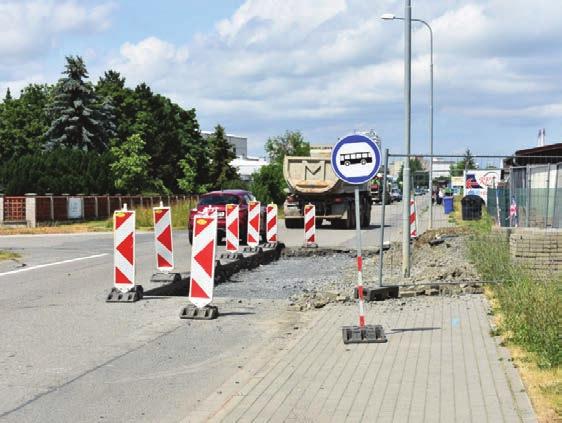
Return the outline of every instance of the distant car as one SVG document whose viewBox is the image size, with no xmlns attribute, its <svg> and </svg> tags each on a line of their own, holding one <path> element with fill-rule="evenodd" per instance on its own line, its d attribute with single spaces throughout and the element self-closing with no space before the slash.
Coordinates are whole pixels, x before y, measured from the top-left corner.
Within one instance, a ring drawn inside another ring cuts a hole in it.
<svg viewBox="0 0 562 423">
<path fill-rule="evenodd" d="M 392 202 L 398 202 L 402 201 L 402 194 L 399 188 L 392 188 L 390 194 Z"/>
<path fill-rule="evenodd" d="M 190 244 L 192 243 L 193 237 L 193 227 L 194 217 L 196 213 L 201 212 L 208 207 L 212 207 L 217 209 L 218 218 L 217 235 L 217 240 L 219 243 L 226 234 L 225 226 L 225 208 L 226 204 L 239 204 L 239 237 L 242 242 L 246 242 L 248 219 L 248 203 L 256 200 L 251 192 L 243 190 L 225 190 L 223 191 L 214 191 L 201 195 L 196 208 L 191 209 L 189 219 L 188 227 Z M 265 240 L 265 231 L 266 207 L 262 204 L 260 212 L 260 237 Z"/>
<path fill-rule="evenodd" d="M 425 194 L 425 190 L 421 188 L 416 188 L 414 192 L 414 195 L 417 196 L 423 195 Z"/>
</svg>

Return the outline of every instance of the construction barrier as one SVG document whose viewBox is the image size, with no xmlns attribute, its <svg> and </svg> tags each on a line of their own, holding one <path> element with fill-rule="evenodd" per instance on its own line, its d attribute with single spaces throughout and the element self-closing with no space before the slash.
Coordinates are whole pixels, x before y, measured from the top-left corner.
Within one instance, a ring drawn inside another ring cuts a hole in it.
<svg viewBox="0 0 562 423">
<path fill-rule="evenodd" d="M 305 247 L 317 247 L 316 238 L 316 226 L 315 224 L 316 222 L 315 205 L 311 204 L 304 205 L 304 229 L 305 243 Z"/>
<path fill-rule="evenodd" d="M 277 217 L 278 209 L 276 204 L 270 204 L 267 206 L 266 221 L 266 226 L 267 230 L 266 235 L 266 239 L 268 243 L 272 243 L 278 241 Z"/>
<path fill-rule="evenodd" d="M 156 265 L 158 272 L 152 275 L 150 281 L 154 283 L 165 283 L 178 282 L 182 279 L 179 273 L 173 272 L 174 266 L 173 241 L 171 217 L 172 211 L 170 207 L 164 207 L 162 202 L 159 207 L 153 207 L 154 231 L 154 238 Z"/>
<path fill-rule="evenodd" d="M 225 208 L 226 220 L 225 224 L 226 234 L 226 250 L 229 252 L 238 252 L 239 246 L 239 205 L 235 204 L 226 204 Z"/>
<path fill-rule="evenodd" d="M 410 238 L 417 238 L 418 234 L 417 216 L 416 211 L 416 207 L 415 200 L 413 194 L 412 195 L 410 202 Z"/>
<path fill-rule="evenodd" d="M 181 318 L 195 319 L 213 319 L 217 317 L 218 313 L 218 309 L 214 306 L 209 306 L 213 298 L 213 292 L 215 276 L 215 269 L 216 263 L 215 259 L 217 230 L 217 213 L 210 210 L 208 214 L 198 214 L 194 216 L 194 225 L 191 264 L 190 283 L 189 299 L 193 305 L 182 308 L 180 315 Z"/>
<path fill-rule="evenodd" d="M 126 203 L 123 210 L 115 211 L 113 220 L 114 222 L 114 286 L 106 299 L 107 302 L 132 302 L 136 301 L 142 297 L 142 286 L 135 284 L 135 212 L 126 210 Z"/>
<path fill-rule="evenodd" d="M 154 236 L 156 259 L 156 266 L 159 271 L 166 272 L 170 272 L 174 267 L 174 260 L 172 235 L 171 212 L 170 207 L 161 207 L 153 207 L 154 229 Z"/>
<path fill-rule="evenodd" d="M 248 219 L 247 242 L 248 246 L 252 247 L 256 247 L 259 245 L 260 233 L 260 220 L 261 203 L 258 201 L 250 201 L 248 204 Z"/>
</svg>

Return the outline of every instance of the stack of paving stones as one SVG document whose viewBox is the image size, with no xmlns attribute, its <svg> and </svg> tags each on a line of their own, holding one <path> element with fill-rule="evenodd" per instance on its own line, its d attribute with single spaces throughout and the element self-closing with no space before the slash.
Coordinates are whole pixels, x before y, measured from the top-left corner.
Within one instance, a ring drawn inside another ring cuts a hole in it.
<svg viewBox="0 0 562 423">
<path fill-rule="evenodd" d="M 537 272 L 543 276 L 562 271 L 562 229 L 517 228 L 511 228 L 506 231 L 509 238 L 509 245 L 512 261 L 524 265 L 530 269 Z"/>
</svg>

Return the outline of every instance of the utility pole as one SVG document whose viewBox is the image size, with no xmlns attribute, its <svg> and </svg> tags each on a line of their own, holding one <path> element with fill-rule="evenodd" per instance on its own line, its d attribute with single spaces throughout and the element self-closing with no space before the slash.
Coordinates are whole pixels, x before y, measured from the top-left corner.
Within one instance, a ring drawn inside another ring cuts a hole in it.
<svg viewBox="0 0 562 423">
<path fill-rule="evenodd" d="M 411 196 L 410 179 L 411 119 L 411 0 L 405 0 L 405 16 L 404 20 L 405 24 L 404 45 L 404 96 L 405 118 L 405 131 L 404 135 L 405 151 L 406 156 L 403 171 L 403 225 L 402 248 L 402 272 L 404 277 L 410 277 L 410 271 L 410 200 Z"/>
</svg>

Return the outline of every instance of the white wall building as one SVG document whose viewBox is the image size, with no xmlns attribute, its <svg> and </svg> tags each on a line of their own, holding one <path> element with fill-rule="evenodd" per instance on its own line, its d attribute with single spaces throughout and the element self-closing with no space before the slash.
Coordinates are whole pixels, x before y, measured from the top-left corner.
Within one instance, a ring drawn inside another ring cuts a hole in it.
<svg viewBox="0 0 562 423">
<path fill-rule="evenodd" d="M 456 163 L 451 160 L 446 160 L 439 158 L 433 157 L 433 178 L 446 177 L 446 178 L 450 177 L 450 166 Z"/>
<path fill-rule="evenodd" d="M 247 157 L 241 158 L 239 157 L 232 161 L 231 165 L 237 169 L 240 176 L 241 180 L 246 181 L 250 180 L 252 174 L 258 171 L 264 166 L 270 164 L 267 160 L 257 157 Z"/>
</svg>

